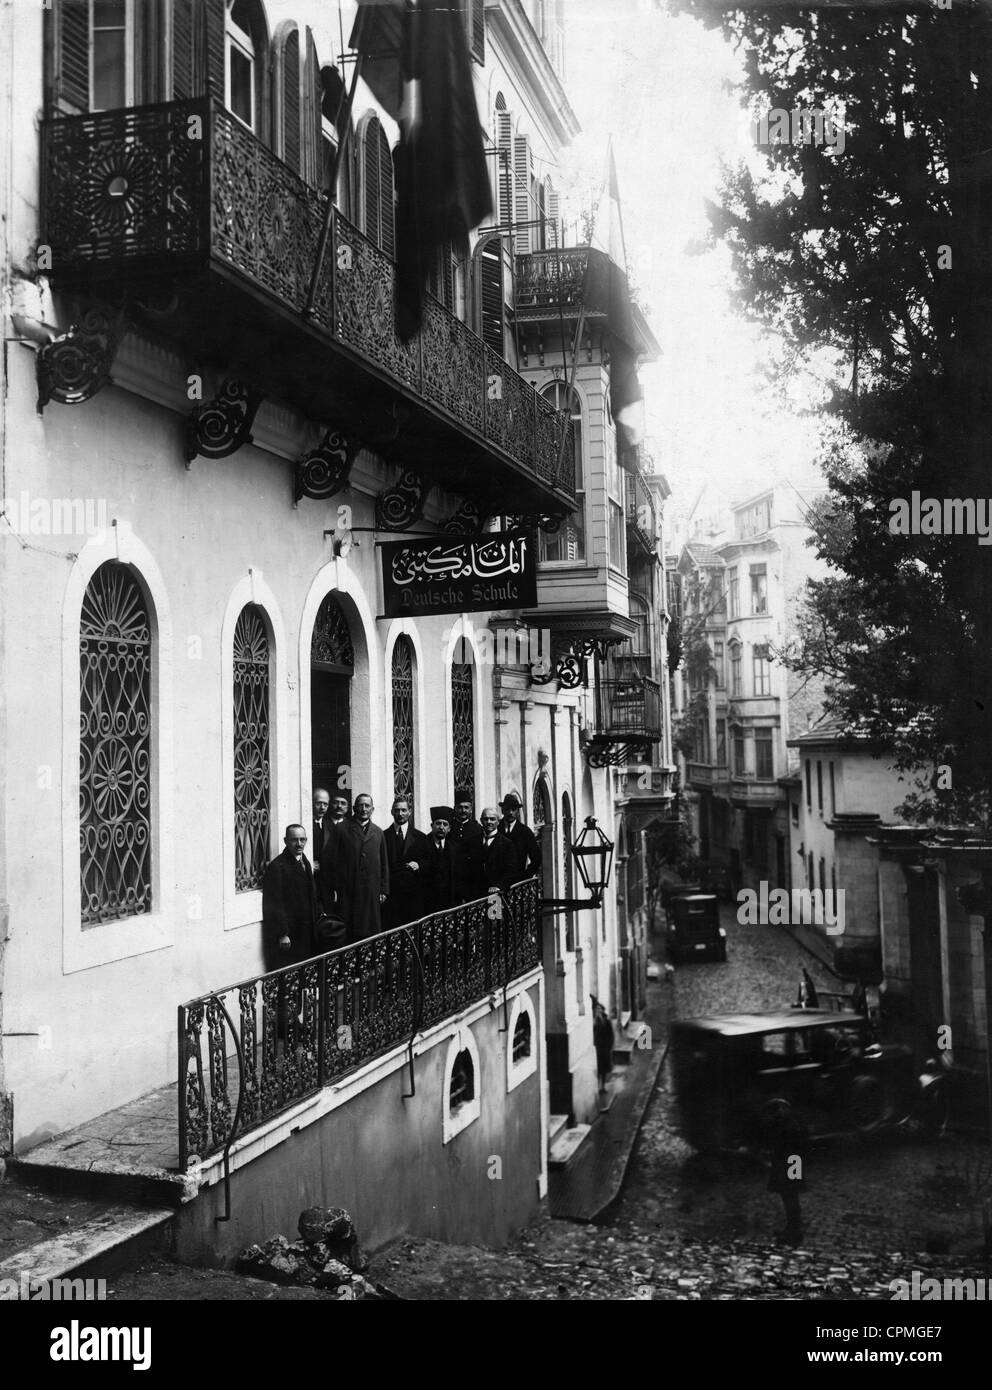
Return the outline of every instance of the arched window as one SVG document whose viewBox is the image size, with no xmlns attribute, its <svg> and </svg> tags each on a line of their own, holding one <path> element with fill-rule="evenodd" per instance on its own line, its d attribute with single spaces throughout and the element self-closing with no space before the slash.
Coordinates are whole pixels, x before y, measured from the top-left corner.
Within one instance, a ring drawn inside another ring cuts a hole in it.
<svg viewBox="0 0 992 1390">
<path fill-rule="evenodd" d="M 151 625 L 146 601 L 135 576 L 126 565 L 110 561 L 97 568 L 83 597 L 80 627 L 80 862 L 82 923 L 88 925 L 149 912 L 152 902 L 151 845 Z"/>
<path fill-rule="evenodd" d="M 532 1045 L 532 1026 L 529 1012 L 521 1011 L 514 1027 L 512 1042 L 512 1060 L 516 1063 L 530 1056 Z"/>
<path fill-rule="evenodd" d="M 412 643 L 406 635 L 397 637 L 392 654 L 392 697 L 394 776 L 394 796 L 407 796 L 412 809 L 414 802 L 414 660 Z"/>
<path fill-rule="evenodd" d="M 540 549 L 539 558 L 542 562 L 573 563 L 585 559 L 585 530 L 582 420 L 580 399 L 573 390 L 570 394 L 564 382 L 554 382 L 542 391 L 542 395 L 559 411 L 564 410 L 567 401 L 573 433 L 576 509 L 554 534 L 540 532 Z"/>
<path fill-rule="evenodd" d="M 463 641 L 456 645 L 465 649 L 461 652 L 456 651 L 456 656 L 460 655 L 465 659 L 453 660 L 451 670 L 452 721 L 454 787 L 465 789 L 474 799 L 475 793 L 474 760 L 474 718 L 473 669 L 470 650 Z"/>
<path fill-rule="evenodd" d="M 268 38 L 264 12 L 257 0 L 226 0 L 225 29 L 225 106 L 251 130 L 264 138 L 266 127 L 266 106 L 264 91 L 267 63 Z"/>
<path fill-rule="evenodd" d="M 449 1115 L 456 1115 L 461 1107 L 475 1099 L 475 1070 L 471 1052 L 467 1049 L 463 1049 L 456 1056 L 453 1064 L 449 1086 L 448 1101 Z"/>
<path fill-rule="evenodd" d="M 392 156 L 388 140 L 380 121 L 373 115 L 366 123 L 363 142 L 364 228 L 366 236 L 391 258 L 395 252 L 394 175 Z"/>
<path fill-rule="evenodd" d="M 242 610 L 236 625 L 233 651 L 235 848 L 235 890 L 244 892 L 259 888 L 269 856 L 271 775 L 270 758 L 270 654 L 268 637 L 262 611 L 250 603 Z"/>
</svg>

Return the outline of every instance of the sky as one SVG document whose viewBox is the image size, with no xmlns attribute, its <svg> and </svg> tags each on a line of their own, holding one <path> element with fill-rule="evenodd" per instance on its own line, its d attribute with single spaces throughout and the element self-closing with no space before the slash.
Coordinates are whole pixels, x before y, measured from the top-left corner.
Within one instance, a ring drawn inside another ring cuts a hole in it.
<svg viewBox="0 0 992 1390">
<path fill-rule="evenodd" d="M 613 137 L 629 270 L 663 353 L 659 363 L 642 365 L 649 450 L 673 488 L 673 511 L 690 506 L 704 483 L 709 483 L 701 510 L 718 498 L 725 502 L 759 489 L 773 473 L 797 478 L 808 475 L 815 450 L 814 422 L 787 408 L 759 372 L 771 342 L 733 307 L 729 255 L 720 244 L 703 254 L 690 254 L 690 246 L 705 239 L 708 227 L 704 200 L 718 197 L 720 158 L 756 160 L 745 117 L 728 86 L 738 69 L 734 53 L 718 33 L 685 16 L 673 17 L 653 7 L 653 0 L 565 0 L 566 90 L 583 130 L 565 156 L 563 174 L 577 186 L 602 185 L 608 138 Z"/>
</svg>

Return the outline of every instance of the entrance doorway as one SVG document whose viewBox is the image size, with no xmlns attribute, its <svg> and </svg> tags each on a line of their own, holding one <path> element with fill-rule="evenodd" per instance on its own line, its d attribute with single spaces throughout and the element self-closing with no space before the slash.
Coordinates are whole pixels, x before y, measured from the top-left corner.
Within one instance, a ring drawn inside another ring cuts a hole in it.
<svg viewBox="0 0 992 1390">
<path fill-rule="evenodd" d="M 323 601 L 315 621 L 311 646 L 311 744 L 312 788 L 324 787 L 333 795 L 336 790 L 352 791 L 351 715 L 351 688 L 355 662 L 353 644 L 341 604 L 334 594 L 328 594 Z"/>
</svg>

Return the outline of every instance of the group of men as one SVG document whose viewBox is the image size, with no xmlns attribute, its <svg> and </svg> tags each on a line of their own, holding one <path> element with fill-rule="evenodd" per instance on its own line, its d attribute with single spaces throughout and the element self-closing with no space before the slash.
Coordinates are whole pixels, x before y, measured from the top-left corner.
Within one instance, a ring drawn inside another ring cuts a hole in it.
<svg viewBox="0 0 992 1390">
<path fill-rule="evenodd" d="M 485 807 L 476 822 L 470 794 L 457 791 L 453 806 L 432 806 L 429 835 L 414 827 L 409 799 L 397 795 L 392 806 L 392 824 L 384 830 L 372 823 L 373 801 L 366 793 L 355 798 L 353 809 L 345 795 L 318 788 L 313 793 L 312 864 L 306 853 L 308 834 L 302 823 L 286 827 L 283 852 L 267 866 L 263 880 L 263 944 L 266 970 L 274 970 L 475 899 L 497 890 L 505 893 L 513 883 L 541 871 L 541 851 L 535 835 L 521 820 L 521 799 L 511 792 L 495 807 Z"/>
</svg>

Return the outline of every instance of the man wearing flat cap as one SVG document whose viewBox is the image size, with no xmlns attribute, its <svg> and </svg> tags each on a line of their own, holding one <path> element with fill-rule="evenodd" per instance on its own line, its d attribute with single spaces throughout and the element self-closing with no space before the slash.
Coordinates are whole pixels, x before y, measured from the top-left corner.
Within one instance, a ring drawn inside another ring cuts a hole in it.
<svg viewBox="0 0 992 1390">
<path fill-rule="evenodd" d="M 540 847 L 534 834 L 520 819 L 522 804 L 518 796 L 513 792 L 506 794 L 500 804 L 503 817 L 499 831 L 510 840 L 516 856 L 516 866 L 515 881 L 535 875 L 541 872 L 542 857 Z"/>
<path fill-rule="evenodd" d="M 425 908 L 428 913 L 439 912 L 455 906 L 465 900 L 464 887 L 464 870 L 461 847 L 453 835 L 454 811 L 450 806 L 431 806 L 431 830 L 425 856 L 423 883 Z"/>
</svg>

